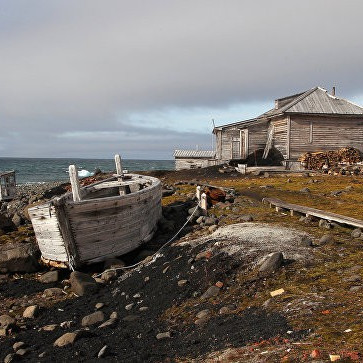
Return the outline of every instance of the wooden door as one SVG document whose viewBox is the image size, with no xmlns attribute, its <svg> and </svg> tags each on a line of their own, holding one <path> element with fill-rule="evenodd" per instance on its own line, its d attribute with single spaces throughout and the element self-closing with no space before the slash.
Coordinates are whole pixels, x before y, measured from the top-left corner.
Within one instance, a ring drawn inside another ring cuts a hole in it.
<svg viewBox="0 0 363 363">
<path fill-rule="evenodd" d="M 241 147 L 240 138 L 236 137 L 233 137 L 232 140 L 232 159 L 240 159 L 241 157 Z"/>
</svg>

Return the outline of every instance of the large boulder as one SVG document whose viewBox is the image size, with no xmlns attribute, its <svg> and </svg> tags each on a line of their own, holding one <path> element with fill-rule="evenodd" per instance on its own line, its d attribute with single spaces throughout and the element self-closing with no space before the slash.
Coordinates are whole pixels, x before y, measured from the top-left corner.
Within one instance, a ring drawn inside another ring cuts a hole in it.
<svg viewBox="0 0 363 363">
<path fill-rule="evenodd" d="M 30 243 L 14 243 L 10 244 L 5 244 L 0 247 L 0 270 L 8 272 L 34 272 L 39 269 L 39 265 L 38 260 L 40 256 L 40 252 L 38 248 L 34 244 Z"/>
<path fill-rule="evenodd" d="M 87 274 L 77 271 L 73 271 L 70 276 L 70 278 L 71 288 L 73 292 L 80 296 L 91 294 L 97 291 L 99 287 L 95 279 L 94 279 L 90 276 Z"/>
<path fill-rule="evenodd" d="M 259 273 L 264 274 L 268 274 L 272 273 L 276 271 L 280 268 L 283 263 L 284 257 L 283 259 L 283 254 L 280 252 L 274 252 L 276 253 L 272 253 L 267 256 L 266 257 L 263 262 L 259 268 Z"/>
</svg>

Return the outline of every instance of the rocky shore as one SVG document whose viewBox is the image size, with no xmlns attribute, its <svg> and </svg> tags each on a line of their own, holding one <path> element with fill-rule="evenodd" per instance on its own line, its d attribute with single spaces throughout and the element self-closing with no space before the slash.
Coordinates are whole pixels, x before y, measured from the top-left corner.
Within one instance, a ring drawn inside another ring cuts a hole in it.
<svg viewBox="0 0 363 363">
<path fill-rule="evenodd" d="M 32 228 L 27 215 L 27 207 L 65 192 L 69 186 L 57 183 L 19 186 L 16 200 L 1 204 L 0 225 L 0 359 L 5 362 L 19 361 L 51 361 L 179 362 L 188 361 L 203 362 L 228 361 L 232 362 L 329 361 L 336 359 L 356 361 L 361 359 L 361 324 L 357 318 L 362 316 L 362 252 L 363 232 L 332 224 L 327 225 L 311 218 L 294 217 L 269 209 L 260 202 L 263 196 L 281 193 L 288 197 L 326 203 L 347 209 L 351 199 L 356 201 L 363 190 L 361 177 L 325 176 L 314 175 L 238 176 L 233 173 L 221 174 L 215 167 L 196 171 L 154 172 L 163 181 L 163 216 L 153 240 L 132 253 L 75 271 L 54 268 L 42 264 Z M 208 195 L 209 209 L 207 216 L 196 206 L 195 186 L 200 184 Z M 167 246 L 163 247 L 180 229 L 187 219 L 191 220 Z M 135 269 L 126 267 L 137 262 Z M 328 324 L 334 318 L 334 326 Z"/>
</svg>

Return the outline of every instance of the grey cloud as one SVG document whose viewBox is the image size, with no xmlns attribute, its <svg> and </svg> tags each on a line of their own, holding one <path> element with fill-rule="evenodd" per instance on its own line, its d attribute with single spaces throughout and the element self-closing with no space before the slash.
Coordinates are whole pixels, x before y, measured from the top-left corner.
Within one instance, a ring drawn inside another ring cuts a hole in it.
<svg viewBox="0 0 363 363">
<path fill-rule="evenodd" d="M 318 85 L 330 87 L 337 84 L 338 93 L 348 97 L 363 93 L 361 65 L 363 61 L 361 16 L 363 9 L 363 2 L 352 0 L 347 2 L 318 0 L 314 1 L 250 1 L 230 0 L 226 2 L 214 0 L 152 1 L 87 0 L 71 1 L 20 1 L 3 0 L 0 5 L 0 121 L 3 132 L 20 132 L 27 147 L 38 149 L 26 140 L 24 135 L 31 134 L 35 141 L 40 140 L 42 130 L 53 135 L 70 131 L 110 131 L 133 126 L 128 124 L 130 113 L 174 107 L 186 108 L 226 106 L 240 102 L 264 102 Z M 175 130 L 183 127 L 171 119 L 169 127 Z M 138 128 L 135 132 L 146 135 L 151 129 Z M 72 146 L 74 153 L 81 152 L 80 146 Z M 172 137 L 183 134 L 175 132 Z"/>
</svg>

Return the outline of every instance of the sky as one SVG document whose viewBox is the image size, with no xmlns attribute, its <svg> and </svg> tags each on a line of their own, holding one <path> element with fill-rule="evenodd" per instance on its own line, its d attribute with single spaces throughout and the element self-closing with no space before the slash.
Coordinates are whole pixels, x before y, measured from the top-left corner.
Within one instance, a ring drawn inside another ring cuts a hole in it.
<svg viewBox="0 0 363 363">
<path fill-rule="evenodd" d="M 328 90 L 336 86 L 336 95 L 363 105 L 363 1 L 359 0 L 267 0 L 102 0 L 0 0 L 0 157 L 65 157 L 110 158 L 118 152 L 123 158 L 146 159 L 171 159 L 175 149 L 212 149 L 212 120 L 219 125 L 255 117 L 273 107 L 275 99 L 320 86 Z"/>
</svg>

